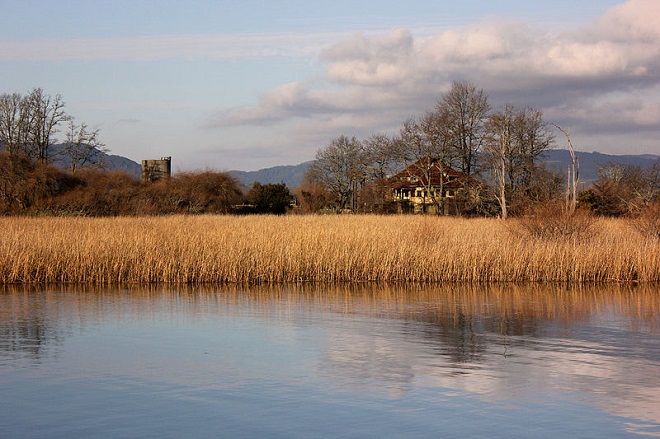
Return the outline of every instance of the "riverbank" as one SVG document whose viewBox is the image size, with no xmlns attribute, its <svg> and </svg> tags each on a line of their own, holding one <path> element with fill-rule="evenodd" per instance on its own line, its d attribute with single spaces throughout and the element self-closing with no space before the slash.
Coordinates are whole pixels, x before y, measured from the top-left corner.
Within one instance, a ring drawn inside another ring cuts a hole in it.
<svg viewBox="0 0 660 439">
<path fill-rule="evenodd" d="M 660 239 L 640 233 L 630 220 L 596 219 L 568 234 L 541 236 L 519 220 L 471 219 L 419 216 L 208 216 L 121 217 L 111 218 L 0 218 L 0 284 L 22 283 L 145 284 L 159 283 L 182 284 L 223 283 L 343 282 L 660 282 Z"/>
</svg>

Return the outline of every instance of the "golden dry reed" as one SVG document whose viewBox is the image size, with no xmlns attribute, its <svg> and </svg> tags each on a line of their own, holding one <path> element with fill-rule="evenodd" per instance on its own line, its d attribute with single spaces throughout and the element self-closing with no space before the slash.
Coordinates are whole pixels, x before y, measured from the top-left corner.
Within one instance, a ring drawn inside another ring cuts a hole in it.
<svg viewBox="0 0 660 439">
<path fill-rule="evenodd" d="M 209 216 L 192 216 L 89 218 L 0 218 L 0 284 L 20 283 L 151 284 L 157 283 L 178 284 L 228 283 L 252 284 L 294 282 L 653 282 L 660 281 L 660 239 L 641 233 L 626 220 L 598 220 L 584 236 L 559 237 L 548 239 L 533 237 L 515 222 L 492 219 L 468 219 L 422 216 Z"/>
</svg>

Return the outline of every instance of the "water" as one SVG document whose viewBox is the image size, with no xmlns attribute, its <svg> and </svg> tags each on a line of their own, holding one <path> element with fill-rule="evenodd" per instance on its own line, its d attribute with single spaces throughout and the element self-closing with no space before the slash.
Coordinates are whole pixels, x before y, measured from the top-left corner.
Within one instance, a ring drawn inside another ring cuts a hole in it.
<svg viewBox="0 0 660 439">
<path fill-rule="evenodd" d="M 319 286 L 283 286 L 247 289 L 229 287 L 124 289 L 91 289 L 68 287 L 41 289 L 6 288 L 0 291 L 0 438 L 151 437 L 619 437 L 660 436 L 660 294 L 654 286 L 625 287 L 455 286 L 380 286 L 345 287 Z"/>
</svg>

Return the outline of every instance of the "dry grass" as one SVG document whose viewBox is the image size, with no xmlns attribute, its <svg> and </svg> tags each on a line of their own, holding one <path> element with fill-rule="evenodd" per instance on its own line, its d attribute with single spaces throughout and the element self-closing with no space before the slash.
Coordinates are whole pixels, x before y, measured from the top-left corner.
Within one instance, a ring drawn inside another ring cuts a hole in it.
<svg viewBox="0 0 660 439">
<path fill-rule="evenodd" d="M 660 239 L 660 204 L 656 204 L 645 209 L 642 213 L 633 223 L 639 232 L 647 237 Z"/>
<path fill-rule="evenodd" d="M 242 217 L 209 215 L 136 218 L 0 218 L 0 283 L 19 283 L 154 284 L 325 282 L 555 282 L 660 281 L 660 239 L 640 233 L 626 220 L 598 220 L 584 239 L 574 237 L 538 238 L 527 232 L 512 233 L 506 223 L 493 219 L 471 219 L 406 216 L 272 216 Z"/>
</svg>

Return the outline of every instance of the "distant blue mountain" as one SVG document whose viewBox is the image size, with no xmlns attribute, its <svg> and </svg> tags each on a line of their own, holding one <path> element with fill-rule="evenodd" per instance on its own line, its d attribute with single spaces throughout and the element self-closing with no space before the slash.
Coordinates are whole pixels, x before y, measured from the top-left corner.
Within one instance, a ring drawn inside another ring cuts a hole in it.
<svg viewBox="0 0 660 439">
<path fill-rule="evenodd" d="M 116 155 L 106 155 L 106 161 L 108 169 L 118 170 L 122 170 L 127 172 L 137 178 L 141 178 L 142 170 L 142 165 L 128 158 Z"/>
<path fill-rule="evenodd" d="M 141 164 L 122 156 L 106 154 L 100 151 L 99 150 L 98 155 L 104 169 L 113 170 L 122 170 L 139 179 L 141 178 Z M 50 146 L 49 154 L 53 159 L 53 164 L 61 168 L 66 169 L 70 168 L 71 161 L 66 155 L 62 153 L 63 144 L 55 144 Z"/>
<path fill-rule="evenodd" d="M 254 182 L 258 182 L 262 184 L 272 184 L 285 183 L 288 188 L 294 188 L 298 186 L 302 183 L 304 175 L 314 161 L 309 161 L 296 165 L 276 166 L 263 169 L 256 171 L 230 171 L 230 174 L 236 178 L 243 185 L 248 188 L 252 186 Z"/>
<path fill-rule="evenodd" d="M 300 185 L 307 170 L 312 165 L 313 161 L 308 161 L 300 164 L 270 167 L 255 171 L 244 171 L 234 170 L 228 172 L 233 176 L 244 186 L 249 189 L 255 181 L 263 184 L 271 184 L 284 183 L 290 188 L 294 188 Z M 591 153 L 576 151 L 580 164 L 580 180 L 587 183 L 597 180 L 599 167 L 612 162 L 631 166 L 635 166 L 645 169 L 649 169 L 660 159 L 660 155 L 649 154 L 633 155 L 612 155 L 595 152 Z M 137 178 L 141 177 L 141 164 L 121 156 L 104 154 L 104 163 L 106 169 L 126 171 Z M 565 173 L 571 161 L 569 150 L 558 149 L 546 151 L 541 157 L 541 161 L 545 163 L 549 169 Z M 55 154 L 62 145 L 53 145 Z M 59 163 L 61 167 L 66 167 L 66 163 Z"/>
<path fill-rule="evenodd" d="M 611 155 L 595 152 L 591 153 L 576 151 L 576 155 L 579 159 L 580 173 L 580 180 L 587 183 L 592 182 L 598 179 L 598 171 L 599 167 L 612 163 L 616 163 L 631 166 L 636 166 L 645 169 L 649 169 L 660 159 L 659 155 L 646 154 L 640 155 Z M 546 164 L 548 168 L 565 173 L 571 162 L 571 157 L 568 150 L 549 150 L 543 154 L 542 159 Z"/>
<path fill-rule="evenodd" d="M 613 155 L 591 152 L 575 152 L 580 161 L 580 180 L 587 183 L 597 180 L 599 167 L 612 162 L 648 169 L 652 167 L 656 161 L 660 160 L 660 155 L 645 154 L 641 155 Z M 290 188 L 294 188 L 300 185 L 305 173 L 314 161 L 309 161 L 297 165 L 279 166 L 267 168 L 256 171 L 229 171 L 236 179 L 249 189 L 255 181 L 264 184 L 284 182 Z M 549 169 L 564 173 L 572 161 L 568 150 L 559 149 L 546 151 L 540 159 L 545 163 Z"/>
</svg>

